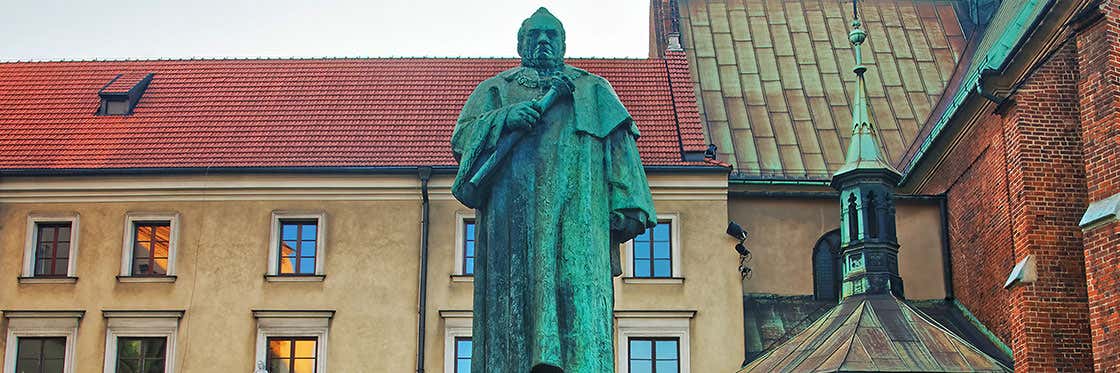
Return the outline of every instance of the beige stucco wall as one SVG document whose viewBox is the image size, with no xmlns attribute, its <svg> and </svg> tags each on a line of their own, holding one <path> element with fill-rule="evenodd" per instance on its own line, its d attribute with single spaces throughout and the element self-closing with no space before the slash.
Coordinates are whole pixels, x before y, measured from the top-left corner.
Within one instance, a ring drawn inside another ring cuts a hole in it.
<svg viewBox="0 0 1120 373">
<path fill-rule="evenodd" d="M 839 202 L 831 199 L 819 198 L 732 197 L 729 203 L 730 217 L 750 232 L 747 243 L 754 257 L 749 265 L 753 269 L 752 277 L 744 283 L 745 292 L 787 295 L 813 295 L 812 250 L 822 235 L 839 227 Z M 900 246 L 899 257 L 900 272 L 904 282 L 907 299 L 940 299 L 945 297 L 940 228 L 940 213 L 937 202 L 896 199 L 896 224 Z"/>
<path fill-rule="evenodd" d="M 176 364 L 179 372 L 249 372 L 253 368 L 256 328 L 251 309 L 336 310 L 330 329 L 328 365 L 330 372 L 403 372 L 415 370 L 418 280 L 421 208 L 418 180 L 412 175 L 369 177 L 339 176 L 256 176 L 10 179 L 0 181 L 0 310 L 86 310 L 78 332 L 77 372 L 100 372 L 104 361 L 105 325 L 101 310 L 186 310 L 178 332 Z M 727 218 L 725 175 L 716 173 L 692 175 L 649 175 L 659 213 L 678 213 L 681 226 L 683 284 L 616 284 L 616 310 L 696 310 L 690 325 L 692 372 L 731 371 L 738 367 L 743 352 L 741 286 L 732 242 L 723 233 Z M 443 324 L 439 310 L 470 310 L 472 283 L 451 281 L 456 212 L 468 212 L 447 193 L 451 178 L 439 175 L 432 183 L 427 349 L 427 372 L 443 370 Z M 271 213 L 276 210 L 321 211 L 326 214 L 325 281 L 305 283 L 265 282 Z M 175 283 L 118 283 L 125 213 L 136 212 L 179 212 L 181 218 Z M 80 243 L 76 284 L 18 284 L 28 213 L 73 212 L 80 214 Z"/>
</svg>

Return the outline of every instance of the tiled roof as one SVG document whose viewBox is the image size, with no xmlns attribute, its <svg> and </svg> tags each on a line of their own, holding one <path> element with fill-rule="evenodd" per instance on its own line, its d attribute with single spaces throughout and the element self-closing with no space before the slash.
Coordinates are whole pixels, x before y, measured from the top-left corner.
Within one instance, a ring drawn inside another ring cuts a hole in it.
<svg viewBox="0 0 1120 373">
<path fill-rule="evenodd" d="M 377 58 L 373 59 L 288 59 L 29 62 L 0 64 L 0 170 L 179 168 L 299 167 L 368 167 L 455 166 L 449 147 L 450 135 L 463 102 L 479 82 L 519 63 L 512 59 Z M 705 145 L 684 55 L 678 54 L 659 59 L 572 59 L 567 62 L 605 77 L 611 82 L 643 133 L 638 142 L 643 161 L 648 165 L 678 165 L 719 166 L 711 162 L 682 162 L 682 150 L 704 151 Z M 148 73 L 155 74 L 131 116 L 96 116 L 101 88 L 126 90 Z M 105 85 L 122 73 L 121 80 Z"/>
<path fill-rule="evenodd" d="M 739 176 L 784 179 L 826 179 L 844 163 L 844 149 L 850 137 L 851 116 L 850 101 L 854 84 L 852 48 L 847 38 L 851 16 L 851 1 L 829 0 L 681 0 L 681 23 L 684 45 L 698 82 L 699 99 L 709 140 L 718 146 L 718 157 L 735 165 Z M 951 0 L 877 0 L 860 2 L 864 27 L 869 36 L 864 55 L 872 114 L 887 157 L 892 163 L 900 158 L 937 101 L 965 47 L 965 40 Z"/>
</svg>

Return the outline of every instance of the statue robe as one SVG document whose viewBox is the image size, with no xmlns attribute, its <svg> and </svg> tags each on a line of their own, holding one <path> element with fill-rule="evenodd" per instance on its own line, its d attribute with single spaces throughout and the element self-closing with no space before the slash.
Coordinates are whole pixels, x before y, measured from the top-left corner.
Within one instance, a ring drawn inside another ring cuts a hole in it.
<svg viewBox="0 0 1120 373">
<path fill-rule="evenodd" d="M 613 323 L 613 294 L 611 252 L 617 250 L 617 242 L 628 240 L 657 223 L 651 195 L 635 142 L 639 132 L 607 80 L 567 65 L 562 72 L 574 80 L 574 95 L 558 100 L 512 150 L 477 191 L 462 187 L 482 162 L 490 158 L 501 137 L 509 135 L 504 124 L 511 105 L 539 97 L 548 89 L 533 68 L 513 68 L 481 83 L 470 96 L 463 109 L 451 140 L 453 152 L 461 164 L 452 192 L 463 204 L 476 209 L 476 239 L 475 254 L 472 373 L 522 373 L 549 367 L 571 372 L 614 372 Z"/>
</svg>

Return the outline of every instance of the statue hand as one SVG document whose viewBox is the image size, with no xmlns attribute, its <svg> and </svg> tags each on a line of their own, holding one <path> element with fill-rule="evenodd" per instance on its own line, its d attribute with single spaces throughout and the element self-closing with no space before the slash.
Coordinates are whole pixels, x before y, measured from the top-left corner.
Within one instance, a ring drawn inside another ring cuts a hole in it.
<svg viewBox="0 0 1120 373">
<path fill-rule="evenodd" d="M 571 96 L 574 90 L 574 83 L 571 78 L 565 75 L 561 74 L 557 74 L 552 77 L 551 84 L 552 87 L 556 87 L 561 96 Z"/>
<path fill-rule="evenodd" d="M 526 101 L 514 105 L 509 112 L 505 124 L 507 129 L 511 130 L 526 129 L 531 129 L 533 125 L 540 119 L 541 111 L 533 101 Z"/>
</svg>

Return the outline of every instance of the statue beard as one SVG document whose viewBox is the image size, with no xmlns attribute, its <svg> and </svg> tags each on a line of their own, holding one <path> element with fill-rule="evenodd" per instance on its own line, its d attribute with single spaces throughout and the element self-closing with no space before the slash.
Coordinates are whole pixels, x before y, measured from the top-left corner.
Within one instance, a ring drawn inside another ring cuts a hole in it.
<svg viewBox="0 0 1120 373">
<path fill-rule="evenodd" d="M 556 71 L 564 65 L 563 58 L 563 54 L 564 50 L 563 46 L 557 48 L 547 44 L 533 45 L 532 50 L 522 51 L 522 66 L 533 68 L 539 70 L 552 71 Z"/>
</svg>

